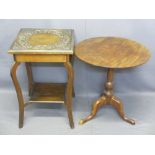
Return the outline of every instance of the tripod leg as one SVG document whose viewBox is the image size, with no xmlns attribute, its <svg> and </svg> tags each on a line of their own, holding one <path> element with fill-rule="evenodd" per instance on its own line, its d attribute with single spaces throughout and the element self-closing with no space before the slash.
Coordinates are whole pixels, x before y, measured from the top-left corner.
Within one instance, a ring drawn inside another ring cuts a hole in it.
<svg viewBox="0 0 155 155">
<path fill-rule="evenodd" d="M 96 116 L 96 114 L 100 107 L 106 104 L 106 98 L 107 97 L 103 96 L 101 97 L 95 102 L 94 103 L 92 107 L 92 110 L 90 115 L 89 115 L 85 118 L 81 120 L 80 120 L 79 124 L 81 124 L 81 125 L 92 119 Z"/>
<path fill-rule="evenodd" d="M 135 125 L 135 121 L 134 120 L 127 117 L 126 117 L 124 113 L 122 101 L 118 98 L 114 96 L 113 96 L 111 100 L 111 104 L 114 106 L 121 117 L 122 119 L 129 123 L 133 125 Z"/>
</svg>

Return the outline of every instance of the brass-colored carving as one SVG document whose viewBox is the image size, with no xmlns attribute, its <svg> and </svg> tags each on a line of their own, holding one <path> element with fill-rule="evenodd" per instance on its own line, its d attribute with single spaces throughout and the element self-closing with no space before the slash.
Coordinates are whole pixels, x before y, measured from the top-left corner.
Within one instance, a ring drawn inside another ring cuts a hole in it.
<svg viewBox="0 0 155 155">
<path fill-rule="evenodd" d="M 73 54 L 74 42 L 73 34 L 73 30 L 69 29 L 36 29 L 26 28 L 22 29 L 21 29 L 15 40 L 12 45 L 9 51 L 9 53 L 14 54 Z"/>
</svg>

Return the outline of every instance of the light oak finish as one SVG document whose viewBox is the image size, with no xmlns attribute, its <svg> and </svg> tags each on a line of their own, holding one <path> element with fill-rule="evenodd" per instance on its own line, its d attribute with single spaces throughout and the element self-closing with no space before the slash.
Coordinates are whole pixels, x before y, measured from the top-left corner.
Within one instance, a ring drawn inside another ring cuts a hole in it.
<svg viewBox="0 0 155 155">
<path fill-rule="evenodd" d="M 67 55 L 62 55 L 64 54 L 60 55 L 56 55 L 52 54 L 53 55 L 47 54 L 46 55 L 40 54 L 16 54 L 14 57 L 15 61 L 18 62 L 66 62 L 68 58 Z"/>
<path fill-rule="evenodd" d="M 9 52 L 11 54 L 13 54 L 14 59 L 14 63 L 11 69 L 11 75 L 16 91 L 19 104 L 19 128 L 22 128 L 24 123 L 24 107 L 32 103 L 58 103 L 65 104 L 67 110 L 69 121 L 70 127 L 74 129 L 74 125 L 72 113 L 72 95 L 74 95 L 73 81 L 74 76 L 71 59 L 73 52 L 73 40 L 72 31 L 68 30 L 60 30 L 28 29 L 22 29 L 19 33 Z M 47 83 L 38 83 L 34 82 L 33 77 L 32 69 L 30 64 L 36 62 L 59 63 L 63 63 L 68 75 L 67 81 L 65 84 Z M 21 63 L 25 63 L 28 79 L 29 101 L 28 103 L 24 103 L 24 99 L 22 93 L 17 77 L 16 72 L 18 67 Z M 64 50 L 67 48 L 66 53 Z M 62 42 L 65 41 L 65 43 Z"/>
<path fill-rule="evenodd" d="M 113 95 L 113 73 L 115 68 L 127 68 L 137 66 L 146 63 L 150 57 L 150 54 L 148 50 L 142 45 L 133 41 L 127 39 L 110 37 L 100 37 L 98 38 L 94 38 L 85 40 L 78 44 L 75 49 L 75 53 L 78 58 L 85 62 L 93 65 L 107 68 L 107 81 L 105 84 L 105 90 L 103 94 L 100 98 L 95 101 L 92 107 L 92 110 L 90 115 L 83 119 L 79 122 L 81 125 L 92 119 L 96 116 L 97 112 L 102 106 L 110 104 L 111 105 L 115 108 L 122 119 L 129 123 L 133 125 L 136 124 L 134 120 L 127 117 L 125 115 L 122 102 L 120 99 Z"/>
<path fill-rule="evenodd" d="M 47 45 L 57 43 L 60 41 L 60 37 L 54 34 L 40 33 L 39 34 L 35 34 L 31 35 L 31 37 L 29 39 L 29 44 L 33 46 L 37 46 L 38 44 L 41 45 Z"/>
<path fill-rule="evenodd" d="M 66 101 L 67 101 L 65 105 L 66 105 L 67 110 L 70 123 L 71 127 L 71 128 L 75 128 L 74 127 L 72 112 L 72 97 L 70 96 L 74 95 L 72 96 L 76 95 L 72 92 L 74 92 L 73 89 L 73 84 L 74 74 L 72 66 L 70 62 L 65 62 L 64 65 L 68 74 L 67 88 L 65 89 L 67 89 L 66 92 L 66 99 L 67 97 Z"/>
</svg>

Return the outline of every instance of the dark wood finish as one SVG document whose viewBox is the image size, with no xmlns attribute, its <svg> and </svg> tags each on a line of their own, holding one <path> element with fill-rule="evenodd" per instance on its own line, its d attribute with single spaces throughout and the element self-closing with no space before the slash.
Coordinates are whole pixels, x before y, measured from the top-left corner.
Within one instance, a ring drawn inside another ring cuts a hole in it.
<svg viewBox="0 0 155 155">
<path fill-rule="evenodd" d="M 71 128 L 75 127 L 74 126 L 72 112 L 72 103 L 73 75 L 73 71 L 71 63 L 71 58 L 74 52 L 73 49 L 74 45 L 73 30 L 65 29 L 61 30 L 57 29 L 33 29 L 21 29 L 15 40 L 10 48 L 9 53 L 13 55 L 15 63 L 11 70 L 11 74 L 16 90 L 19 103 L 19 128 L 23 127 L 24 115 L 24 107 L 32 103 L 66 103 L 67 111 Z M 64 63 L 67 70 L 68 78 L 67 85 L 63 84 L 40 83 L 35 83 L 33 79 L 31 63 L 39 62 L 41 63 L 45 62 L 52 63 Z M 30 99 L 28 103 L 24 104 L 24 100 L 23 98 L 21 89 L 16 76 L 16 70 L 20 63 L 25 63 L 28 79 L 28 87 Z M 65 95 L 66 92 L 66 97 Z"/>
<path fill-rule="evenodd" d="M 73 67 L 74 63 L 74 55 L 71 55 L 70 57 L 70 61 Z M 74 84 L 73 82 L 73 87 L 72 96 L 75 97 L 75 93 Z"/>
<path fill-rule="evenodd" d="M 108 37 L 99 37 L 97 38 L 93 38 L 85 40 L 78 44 L 75 48 L 75 55 L 81 60 L 87 63 L 97 66 L 108 68 L 107 77 L 107 81 L 105 84 L 105 91 L 101 97 L 96 101 L 95 101 L 93 105 L 91 114 L 84 119 L 80 120 L 80 124 L 83 124 L 88 121 L 95 117 L 96 114 L 100 107 L 104 105 L 110 104 L 114 107 L 115 107 L 122 119 L 131 124 L 135 124 L 135 121 L 126 117 L 124 113 L 122 101 L 120 99 L 113 95 L 113 69 L 122 68 L 126 68 L 138 66 L 143 64 L 147 62 L 150 57 L 150 54 L 148 50 L 142 45 L 134 41 L 122 38 Z"/>
<path fill-rule="evenodd" d="M 31 63 L 25 63 L 27 73 L 28 79 L 28 85 L 29 93 L 29 97 L 32 93 L 33 83 L 33 77 L 32 72 Z"/>
<path fill-rule="evenodd" d="M 95 101 L 93 105 L 91 114 L 84 119 L 83 118 L 80 122 L 80 124 L 83 124 L 92 119 L 96 116 L 97 111 L 104 105 L 110 104 L 111 105 L 116 108 L 117 112 L 118 112 L 122 119 L 129 123 L 134 125 L 135 123 L 135 121 L 126 117 L 124 113 L 123 106 L 123 105 L 120 99 L 113 95 L 113 71 L 112 69 L 108 69 L 107 76 L 107 82 L 105 84 L 105 91 L 101 97 L 96 101 Z"/>
<path fill-rule="evenodd" d="M 134 41 L 122 38 L 108 37 L 100 37 L 96 38 L 93 38 L 85 40 L 78 44 L 75 49 L 75 53 L 78 58 L 87 63 L 97 66 L 109 68 L 127 68 L 136 66 L 144 64 L 150 58 L 150 54 L 148 50 L 142 45 Z"/>
<path fill-rule="evenodd" d="M 23 127 L 24 117 L 24 107 L 32 103 L 61 103 L 66 105 L 68 116 L 71 129 L 72 128 L 74 128 L 74 125 L 72 111 L 72 103 L 73 87 L 73 83 L 74 75 L 70 57 L 69 55 L 62 55 L 63 58 L 65 57 L 65 59 L 63 59 L 62 60 L 62 64 L 63 62 L 66 69 L 68 75 L 68 79 L 67 84 L 57 84 L 35 83 L 33 80 L 32 70 L 30 62 L 32 62 L 32 60 L 35 60 L 35 62 L 42 62 L 42 56 L 40 55 L 41 56 L 35 58 L 35 55 L 32 56 L 31 53 L 29 56 L 28 53 L 25 60 L 25 55 L 22 56 L 22 61 L 20 62 L 16 60 L 17 55 L 14 55 L 15 58 L 15 62 L 11 70 L 11 75 L 16 91 L 19 103 L 19 128 L 21 128 Z M 29 102 L 24 104 L 24 101 L 22 93 L 16 74 L 17 67 L 19 66 L 21 62 L 25 62 L 28 79 L 28 86 L 30 99 Z M 50 59 L 45 56 L 48 59 L 44 59 L 43 63 L 44 62 L 48 62 L 51 60 L 52 63 L 54 58 L 54 62 L 60 62 L 60 59 L 54 55 L 53 59 L 51 54 L 50 57 L 51 59 Z M 66 96 L 64 99 L 65 90 L 66 88 Z M 30 57 L 30 61 L 26 58 Z M 25 61 L 26 59 L 26 63 Z"/>
<path fill-rule="evenodd" d="M 33 90 L 31 95 L 30 98 L 29 102 L 36 103 L 60 103 L 64 104 L 65 97 L 64 99 L 65 91 L 65 84 L 55 83 L 35 83 L 32 90 Z"/>
</svg>

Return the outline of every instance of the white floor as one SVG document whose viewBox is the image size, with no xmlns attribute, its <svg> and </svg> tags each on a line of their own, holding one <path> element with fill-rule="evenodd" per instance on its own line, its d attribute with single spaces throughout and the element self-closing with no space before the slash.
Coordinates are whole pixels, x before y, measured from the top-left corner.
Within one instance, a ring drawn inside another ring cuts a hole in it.
<svg viewBox="0 0 155 155">
<path fill-rule="evenodd" d="M 67 114 L 65 109 L 63 105 L 52 104 L 48 104 L 44 105 L 38 104 L 29 105 L 25 110 L 25 118 L 24 127 L 21 129 L 18 128 L 18 104 L 15 92 L 9 91 L 1 91 L 0 94 L 0 134 L 12 134 L 16 135 L 23 134 L 50 134 L 54 135 L 59 134 L 69 134 L 67 135 L 74 134 L 85 134 L 89 135 L 100 134 L 155 134 L 155 94 L 137 94 L 119 95 L 122 100 L 123 100 L 124 104 L 124 108 L 127 116 L 132 118 L 136 120 L 136 125 L 131 125 L 125 122 L 120 118 L 115 110 L 110 106 L 106 106 L 100 110 L 95 118 L 89 122 L 81 126 L 78 123 L 80 119 L 88 115 L 90 112 L 92 101 L 98 97 L 91 98 L 89 97 L 76 97 L 74 100 L 73 109 L 73 113 L 75 125 L 75 129 L 70 129 L 68 122 Z"/>
</svg>

